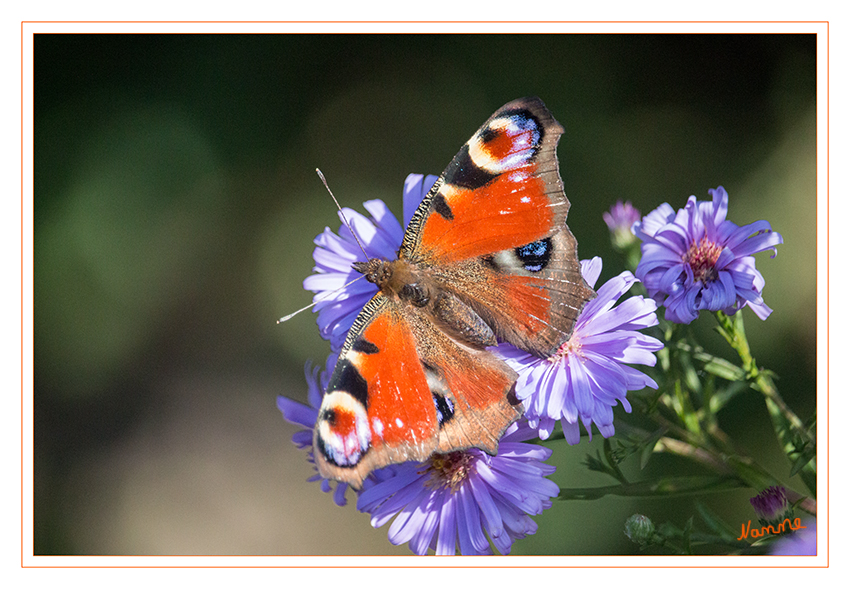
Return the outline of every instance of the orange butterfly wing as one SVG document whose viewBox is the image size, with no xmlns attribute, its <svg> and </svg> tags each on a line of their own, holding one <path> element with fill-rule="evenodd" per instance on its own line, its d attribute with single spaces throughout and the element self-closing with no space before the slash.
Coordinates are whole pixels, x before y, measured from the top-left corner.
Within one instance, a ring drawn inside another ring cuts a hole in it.
<svg viewBox="0 0 850 589">
<path fill-rule="evenodd" d="M 494 114 L 458 153 L 420 205 L 410 223 L 399 256 L 431 269 L 433 278 L 474 309 L 493 328 L 499 338 L 529 352 L 545 357 L 552 354 L 569 336 L 576 318 L 584 303 L 595 295 L 581 277 L 576 241 L 566 224 L 569 205 L 559 173 L 555 149 L 563 129 L 537 97 L 510 102 Z"/>
<path fill-rule="evenodd" d="M 485 348 L 503 340 L 543 357 L 550 354 L 568 338 L 581 306 L 594 295 L 581 278 L 575 240 L 565 223 L 569 206 L 558 171 L 555 148 L 563 130 L 538 98 L 514 100 L 495 113 L 457 154 L 416 211 L 406 231 L 397 261 L 372 260 L 354 266 L 381 289 L 359 315 L 348 335 L 321 406 L 314 434 L 314 456 L 321 475 L 359 486 L 372 469 L 409 460 L 425 460 L 430 454 L 476 447 L 495 454 L 501 434 L 522 412 L 512 392 L 517 374 Z"/>
<path fill-rule="evenodd" d="M 435 451 L 445 452 L 477 446 L 495 454 L 501 432 L 520 415 L 507 398 L 516 377 L 512 370 L 487 352 L 468 348 L 457 343 L 444 333 L 420 310 L 410 310 L 379 292 L 367 305 L 352 327 L 329 383 L 314 431 L 314 458 L 322 476 L 347 482 L 358 488 L 370 471 L 388 464 L 425 459 Z"/>
</svg>

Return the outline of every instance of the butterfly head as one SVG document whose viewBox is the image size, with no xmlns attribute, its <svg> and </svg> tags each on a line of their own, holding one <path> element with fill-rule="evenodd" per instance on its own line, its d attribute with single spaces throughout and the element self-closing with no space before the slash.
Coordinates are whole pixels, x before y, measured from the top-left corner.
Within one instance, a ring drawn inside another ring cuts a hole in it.
<svg viewBox="0 0 850 589">
<path fill-rule="evenodd" d="M 407 302 L 418 308 L 426 307 L 432 301 L 431 293 L 433 289 L 427 278 L 411 264 L 403 260 L 386 261 L 374 258 L 366 262 L 355 262 L 352 267 L 364 275 L 367 280 L 378 286 L 385 295 Z"/>
</svg>

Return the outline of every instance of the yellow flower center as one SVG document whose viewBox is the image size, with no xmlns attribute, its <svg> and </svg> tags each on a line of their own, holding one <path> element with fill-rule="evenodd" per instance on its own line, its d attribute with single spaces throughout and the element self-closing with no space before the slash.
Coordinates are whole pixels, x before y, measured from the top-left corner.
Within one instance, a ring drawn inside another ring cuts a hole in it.
<svg viewBox="0 0 850 589">
<path fill-rule="evenodd" d="M 572 354 L 578 358 L 583 358 L 581 338 L 574 331 L 570 339 L 563 343 L 553 355 L 548 358 L 549 363 L 557 363 L 562 359 Z"/>
<path fill-rule="evenodd" d="M 425 484 L 431 489 L 448 488 L 454 493 L 460 487 L 467 478 L 473 466 L 474 460 L 473 455 L 465 451 L 456 451 L 446 454 L 434 454 L 428 461 L 427 467 L 419 474 L 430 473 L 430 477 Z"/>
</svg>

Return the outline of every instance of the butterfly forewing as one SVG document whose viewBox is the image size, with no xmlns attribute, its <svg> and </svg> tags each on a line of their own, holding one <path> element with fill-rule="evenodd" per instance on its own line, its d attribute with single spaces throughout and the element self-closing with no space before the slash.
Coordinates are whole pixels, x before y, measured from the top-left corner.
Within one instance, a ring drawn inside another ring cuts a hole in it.
<svg viewBox="0 0 850 589">
<path fill-rule="evenodd" d="M 559 173 L 556 147 L 563 129 L 538 98 L 527 98 L 511 102 L 495 113 L 460 150 L 417 210 L 406 232 L 400 256 L 430 268 L 434 279 L 474 308 L 501 339 L 539 356 L 549 356 L 570 336 L 573 324 L 584 303 L 595 295 L 581 277 L 576 240 L 566 224 L 569 205 Z"/>
<path fill-rule="evenodd" d="M 378 293 L 364 309 L 349 334 L 329 383 L 314 431 L 314 458 L 321 474 L 360 487 L 364 478 L 374 469 L 393 463 L 424 460 L 436 450 L 447 452 L 477 446 L 495 454 L 501 434 L 520 414 L 515 402 L 508 400 L 517 374 L 488 352 L 461 345 L 437 327 L 424 310 L 409 308 Z"/>
</svg>

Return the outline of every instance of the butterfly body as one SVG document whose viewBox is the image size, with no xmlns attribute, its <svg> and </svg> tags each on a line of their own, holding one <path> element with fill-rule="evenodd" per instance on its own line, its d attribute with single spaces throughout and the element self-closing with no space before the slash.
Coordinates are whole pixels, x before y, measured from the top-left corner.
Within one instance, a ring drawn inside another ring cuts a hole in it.
<svg viewBox="0 0 850 589">
<path fill-rule="evenodd" d="M 522 412 L 513 394 L 516 373 L 486 347 L 505 341 L 543 358 L 552 355 L 569 337 L 575 319 L 584 303 L 595 295 L 581 277 L 575 240 L 565 223 L 569 206 L 559 174 L 555 148 L 563 130 L 538 98 L 526 98 L 509 103 L 496 112 L 461 149 L 421 203 L 408 226 L 396 261 L 373 259 L 352 266 L 380 288 L 352 325 L 330 380 L 314 431 L 314 456 L 321 475 L 359 486 L 374 468 L 475 446 L 495 455 L 501 434 Z"/>
</svg>

